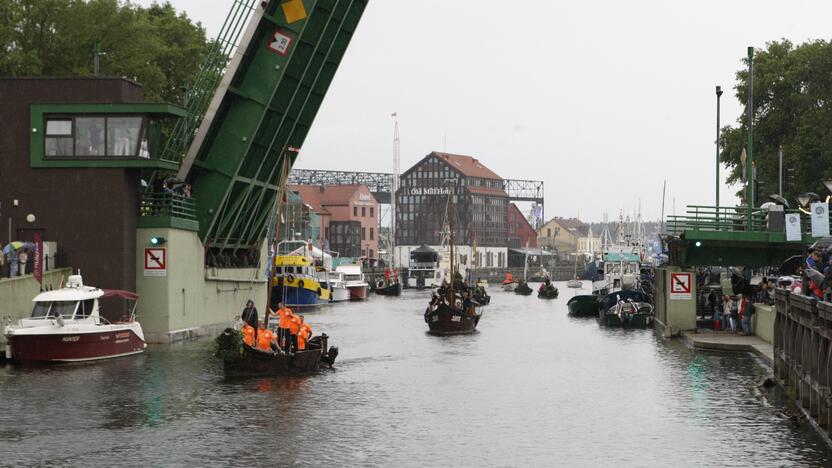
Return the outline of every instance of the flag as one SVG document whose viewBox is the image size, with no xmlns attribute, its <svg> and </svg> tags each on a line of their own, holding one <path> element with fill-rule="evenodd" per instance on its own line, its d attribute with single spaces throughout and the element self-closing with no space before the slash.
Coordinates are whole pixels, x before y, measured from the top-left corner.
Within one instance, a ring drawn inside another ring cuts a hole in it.
<svg viewBox="0 0 832 468">
<path fill-rule="evenodd" d="M 38 283 L 42 284 L 43 270 L 43 242 L 40 233 L 36 232 L 34 236 L 35 251 L 34 260 L 34 277 Z"/>
</svg>

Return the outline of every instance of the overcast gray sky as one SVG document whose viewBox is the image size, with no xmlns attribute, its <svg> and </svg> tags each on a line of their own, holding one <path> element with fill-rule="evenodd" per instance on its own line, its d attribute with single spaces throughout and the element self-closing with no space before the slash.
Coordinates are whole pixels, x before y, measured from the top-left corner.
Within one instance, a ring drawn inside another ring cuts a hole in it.
<svg viewBox="0 0 832 468">
<path fill-rule="evenodd" d="M 546 186 L 546 217 L 579 215 L 586 220 L 600 220 L 605 211 L 615 218 L 621 209 L 632 213 L 640 199 L 645 218 L 656 219 L 660 214 L 662 181 L 668 179 L 667 213 L 671 213 L 674 196 L 678 213 L 685 204 L 713 205 L 715 160 L 715 84 L 723 85 L 722 122 L 733 124 L 744 108 L 734 95 L 735 75 L 748 46 L 763 47 L 767 41 L 787 38 L 795 42 L 829 38 L 832 2 L 755 0 L 677 2 L 664 0 L 639 1 L 371 0 L 363 18 L 303 148 L 297 167 L 392 172 L 392 112 L 399 112 L 403 171 L 433 149 L 474 156 L 505 178 L 544 179 Z M 203 24 L 211 36 L 216 35 L 232 2 L 228 0 L 170 0 L 175 7 Z M 737 187 L 722 186 L 721 204 L 734 204 Z"/>
</svg>

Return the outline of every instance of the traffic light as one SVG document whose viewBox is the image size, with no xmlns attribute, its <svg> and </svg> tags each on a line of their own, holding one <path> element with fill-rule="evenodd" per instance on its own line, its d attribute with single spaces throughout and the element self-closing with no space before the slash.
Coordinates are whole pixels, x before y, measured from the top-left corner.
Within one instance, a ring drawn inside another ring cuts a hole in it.
<svg viewBox="0 0 832 468">
<path fill-rule="evenodd" d="M 155 236 L 150 238 L 150 244 L 154 246 L 156 246 L 163 245 L 166 241 L 165 237 Z"/>
</svg>

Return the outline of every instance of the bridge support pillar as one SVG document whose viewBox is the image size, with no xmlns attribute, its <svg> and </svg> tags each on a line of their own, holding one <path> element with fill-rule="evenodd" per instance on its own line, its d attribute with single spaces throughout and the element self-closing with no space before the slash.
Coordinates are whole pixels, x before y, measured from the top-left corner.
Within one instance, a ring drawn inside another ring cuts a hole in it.
<svg viewBox="0 0 832 468">
<path fill-rule="evenodd" d="M 696 284 L 696 274 L 693 269 L 678 267 L 657 268 L 654 299 L 656 319 L 664 337 L 670 337 L 677 336 L 681 331 L 696 330 L 696 299 L 697 295 Z"/>
</svg>

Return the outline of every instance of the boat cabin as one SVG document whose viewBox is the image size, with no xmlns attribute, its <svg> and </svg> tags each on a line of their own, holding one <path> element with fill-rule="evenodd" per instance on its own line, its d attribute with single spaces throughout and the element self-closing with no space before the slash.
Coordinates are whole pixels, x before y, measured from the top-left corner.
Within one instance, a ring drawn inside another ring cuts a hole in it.
<svg viewBox="0 0 832 468">
<path fill-rule="evenodd" d="M 129 316 L 123 314 L 119 317 L 107 319 L 100 314 L 99 298 L 118 298 L 125 299 L 135 302 L 138 297 L 135 293 L 116 290 L 104 290 L 94 287 L 84 285 L 80 275 L 72 275 L 64 288 L 40 293 L 33 299 L 34 305 L 30 317 L 21 321 L 21 326 L 34 326 L 40 324 L 43 320 L 56 319 L 60 321 L 70 321 L 95 324 L 114 321 L 132 321 L 135 311 L 135 304 Z"/>
</svg>

